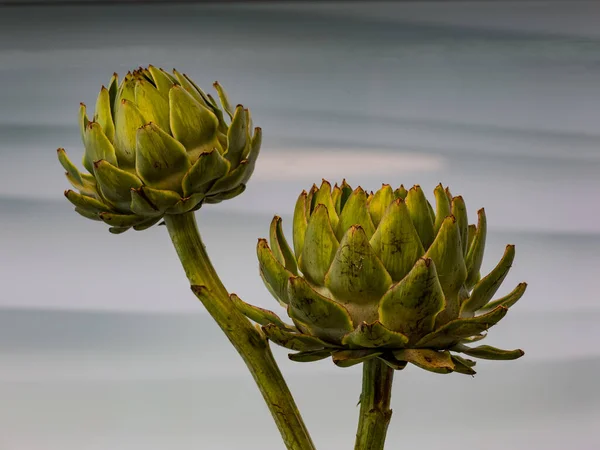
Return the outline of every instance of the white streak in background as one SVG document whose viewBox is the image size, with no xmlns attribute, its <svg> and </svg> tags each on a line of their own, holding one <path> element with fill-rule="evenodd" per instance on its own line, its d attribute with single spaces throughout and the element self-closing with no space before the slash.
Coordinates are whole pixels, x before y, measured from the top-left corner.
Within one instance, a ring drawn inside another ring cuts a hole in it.
<svg viewBox="0 0 600 450">
<path fill-rule="evenodd" d="M 340 149 L 298 149 L 287 150 L 283 153 L 269 153 L 260 156 L 260 164 L 257 164 L 253 177 L 254 181 L 280 181 L 317 180 L 323 178 L 330 180 L 339 180 L 350 177 L 363 175 L 368 172 L 385 175 L 389 174 L 402 175 L 417 172 L 430 172 L 442 170 L 444 166 L 444 158 L 437 156 L 412 153 L 392 153 L 388 151 L 369 149 L 348 151 Z"/>
</svg>

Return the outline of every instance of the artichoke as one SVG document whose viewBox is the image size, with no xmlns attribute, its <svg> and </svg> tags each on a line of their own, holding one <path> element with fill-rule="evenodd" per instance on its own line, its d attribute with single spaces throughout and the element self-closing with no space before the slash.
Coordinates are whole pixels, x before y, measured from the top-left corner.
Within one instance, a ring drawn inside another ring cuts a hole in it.
<svg viewBox="0 0 600 450">
<path fill-rule="evenodd" d="M 204 203 L 215 203 L 232 198 L 242 193 L 252 173 L 260 150 L 261 128 L 252 129 L 251 113 L 241 105 L 232 108 L 224 91 L 218 83 L 214 83 L 222 108 L 218 106 L 212 96 L 202 91 L 189 77 L 174 70 L 172 74 L 152 66 L 127 73 L 119 85 L 117 73 L 113 75 L 108 88 L 102 87 L 98 96 L 95 113 L 91 122 L 87 117 L 85 104 L 81 104 L 79 119 L 81 134 L 85 149 L 83 164 L 88 173 L 81 173 L 68 158 L 64 149 L 58 149 L 58 157 L 70 182 L 77 191 L 67 190 L 65 195 L 79 213 L 87 218 L 104 221 L 111 226 L 110 232 L 120 233 L 132 227 L 139 231 L 155 224 L 166 214 L 181 214 L 198 209 Z"/>
<path fill-rule="evenodd" d="M 281 218 L 275 216 L 270 227 L 270 246 L 264 238 L 259 240 L 257 249 L 261 276 L 268 289 L 286 309 L 294 325 L 287 324 L 270 311 L 247 304 L 233 294 L 231 299 L 245 315 L 259 324 L 268 338 L 275 343 L 298 352 L 288 355 L 294 361 L 315 361 L 331 356 L 335 364 L 345 367 L 378 357 L 393 369 L 402 369 L 409 363 L 432 372 L 474 374 L 475 362 L 463 356 L 502 360 L 516 359 L 524 354 L 521 350 L 502 350 L 487 345 L 472 347 L 468 345 L 484 338 L 488 329 L 504 317 L 509 307 L 519 300 L 527 286 L 523 282 L 505 297 L 490 301 L 510 269 L 515 253 L 514 245 L 508 245 L 498 265 L 483 279 L 480 274 L 486 236 L 486 217 L 483 209 L 478 211 L 478 225 L 468 225 L 466 206 L 461 196 L 453 197 L 441 184 L 435 188 L 436 207 L 435 212 L 420 187 L 392 189 L 388 184 L 369 196 L 361 187 L 354 190 L 345 182 L 332 188 L 329 182 L 323 181 L 322 185 L 301 193 L 296 204 L 293 222 L 293 252 L 283 235 Z"/>
</svg>

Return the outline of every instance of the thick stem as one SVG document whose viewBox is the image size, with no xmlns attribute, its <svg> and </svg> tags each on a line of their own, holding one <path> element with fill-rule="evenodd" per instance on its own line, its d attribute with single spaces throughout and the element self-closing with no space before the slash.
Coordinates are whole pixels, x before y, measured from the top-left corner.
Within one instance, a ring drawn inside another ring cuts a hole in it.
<svg viewBox="0 0 600 450">
<path fill-rule="evenodd" d="M 355 450 L 383 450 L 388 426 L 392 415 L 390 404 L 394 371 L 379 359 L 373 358 L 363 363 L 363 379 L 359 422 L 356 437 Z"/>
<path fill-rule="evenodd" d="M 204 305 L 241 356 L 252 374 L 277 425 L 287 448 L 291 450 L 315 450 L 314 446 L 291 394 L 275 361 L 265 338 L 233 305 L 226 290 L 209 259 L 197 228 L 194 212 L 181 215 L 165 215 L 165 222 L 175 248 L 188 278 L 196 294 L 201 287 L 209 292 L 209 296 L 197 295 Z"/>
</svg>

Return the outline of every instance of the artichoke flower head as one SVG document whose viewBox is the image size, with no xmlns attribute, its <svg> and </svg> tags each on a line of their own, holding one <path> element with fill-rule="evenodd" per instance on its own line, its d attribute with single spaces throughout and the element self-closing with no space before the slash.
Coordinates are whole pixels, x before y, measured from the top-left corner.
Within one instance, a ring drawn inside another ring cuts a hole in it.
<svg viewBox="0 0 600 450">
<path fill-rule="evenodd" d="M 210 94 L 206 94 L 191 79 L 175 70 L 171 73 L 150 66 L 127 73 L 119 85 L 117 73 L 113 75 L 108 87 L 101 87 L 92 121 L 88 118 L 85 105 L 81 104 L 79 122 L 85 150 L 82 164 L 88 173 L 80 172 L 68 158 L 63 148 L 58 150 L 58 157 L 70 182 L 77 191 L 67 190 L 64 195 L 76 206 L 75 210 L 85 217 L 106 222 L 113 233 L 120 233 L 132 227 L 139 230 L 152 226 L 166 214 L 181 214 L 198 209 L 204 203 L 215 203 L 232 198 L 242 193 L 252 173 L 260 150 L 261 128 L 252 129 L 251 113 L 241 105 L 232 108 L 224 91 L 218 83 L 214 84 L 220 99 L 221 108 Z"/>
<path fill-rule="evenodd" d="M 268 289 L 286 309 L 294 325 L 287 324 L 272 312 L 245 303 L 232 293 L 232 300 L 241 311 L 258 323 L 271 341 L 298 352 L 288 355 L 294 361 L 313 361 L 331 356 L 335 364 L 344 367 L 359 363 L 371 358 L 379 358 L 394 369 L 402 369 L 409 363 L 433 372 L 473 374 L 475 362 L 458 354 L 487 359 L 516 359 L 524 354 L 521 350 L 502 350 L 487 345 L 472 347 L 468 345 L 484 338 L 488 329 L 502 319 L 509 309 L 524 293 L 527 284 L 521 283 L 507 296 L 491 301 L 510 268 L 515 255 L 514 246 L 508 245 L 498 265 L 483 279 L 480 274 L 486 236 L 486 219 L 484 209 L 478 210 L 478 225 L 469 225 L 465 203 L 460 196 L 454 197 L 440 184 L 435 190 L 436 207 L 435 212 L 418 185 L 407 191 L 402 186 L 394 191 L 388 184 L 370 196 L 360 187 L 354 190 L 345 182 L 332 188 L 328 181 L 323 181 L 322 185 L 301 193 L 296 204 L 293 222 L 293 251 L 283 235 L 280 217 L 275 217 L 270 226 L 270 246 L 264 238 L 259 240 L 257 249 L 261 276 Z"/>
</svg>

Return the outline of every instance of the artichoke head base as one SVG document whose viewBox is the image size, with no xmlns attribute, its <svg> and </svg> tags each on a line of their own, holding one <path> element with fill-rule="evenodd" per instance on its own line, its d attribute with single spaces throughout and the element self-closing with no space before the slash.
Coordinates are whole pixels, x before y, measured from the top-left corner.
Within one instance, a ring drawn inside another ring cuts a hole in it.
<svg viewBox="0 0 600 450">
<path fill-rule="evenodd" d="M 174 70 L 173 74 L 150 66 L 128 73 L 119 85 L 117 73 L 113 75 L 108 88 L 102 87 L 97 100 L 95 114 L 90 122 L 85 105 L 81 104 L 79 122 L 85 150 L 83 164 L 88 173 L 81 172 L 68 158 L 64 149 L 58 149 L 58 158 L 75 190 L 66 190 L 65 195 L 83 217 L 108 223 L 112 233 L 120 233 L 132 228 L 142 230 L 155 224 L 166 214 L 181 214 L 199 209 L 203 203 L 217 203 L 234 197 L 242 193 L 253 171 L 260 149 L 262 135 L 260 128 L 253 129 L 250 112 L 241 105 L 232 108 L 225 92 L 218 83 L 214 84 L 221 103 L 220 108 L 211 95 L 204 92 L 187 76 Z"/>
<path fill-rule="evenodd" d="M 271 293 L 285 308 L 294 325 L 286 324 L 273 312 L 247 304 L 233 294 L 231 298 L 240 311 L 257 323 L 272 342 L 298 352 L 288 355 L 293 361 L 315 361 L 331 356 L 336 365 L 346 367 L 377 357 L 394 369 L 402 369 L 409 363 L 436 373 L 456 372 L 473 375 L 475 362 L 461 355 L 485 359 L 508 360 L 523 356 L 522 350 L 502 350 L 487 345 L 472 347 L 468 345 L 484 338 L 488 329 L 499 322 L 524 293 L 527 284 L 521 283 L 507 296 L 491 301 L 510 268 L 515 254 L 514 245 L 508 245 L 500 262 L 487 276 L 480 278 L 480 272 L 486 237 L 486 217 L 483 209 L 478 211 L 478 225 L 469 225 L 465 203 L 461 196 L 453 197 L 441 184 L 435 188 L 436 207 L 435 212 L 418 185 L 406 191 L 402 186 L 394 191 L 388 184 L 369 196 L 361 187 L 354 190 L 345 182 L 332 188 L 325 179 L 321 186 L 301 193 L 296 204 L 293 222 L 293 251 L 282 233 L 281 219 L 276 216 L 271 222 L 269 241 L 260 238 L 257 248 L 261 277 Z"/>
</svg>

